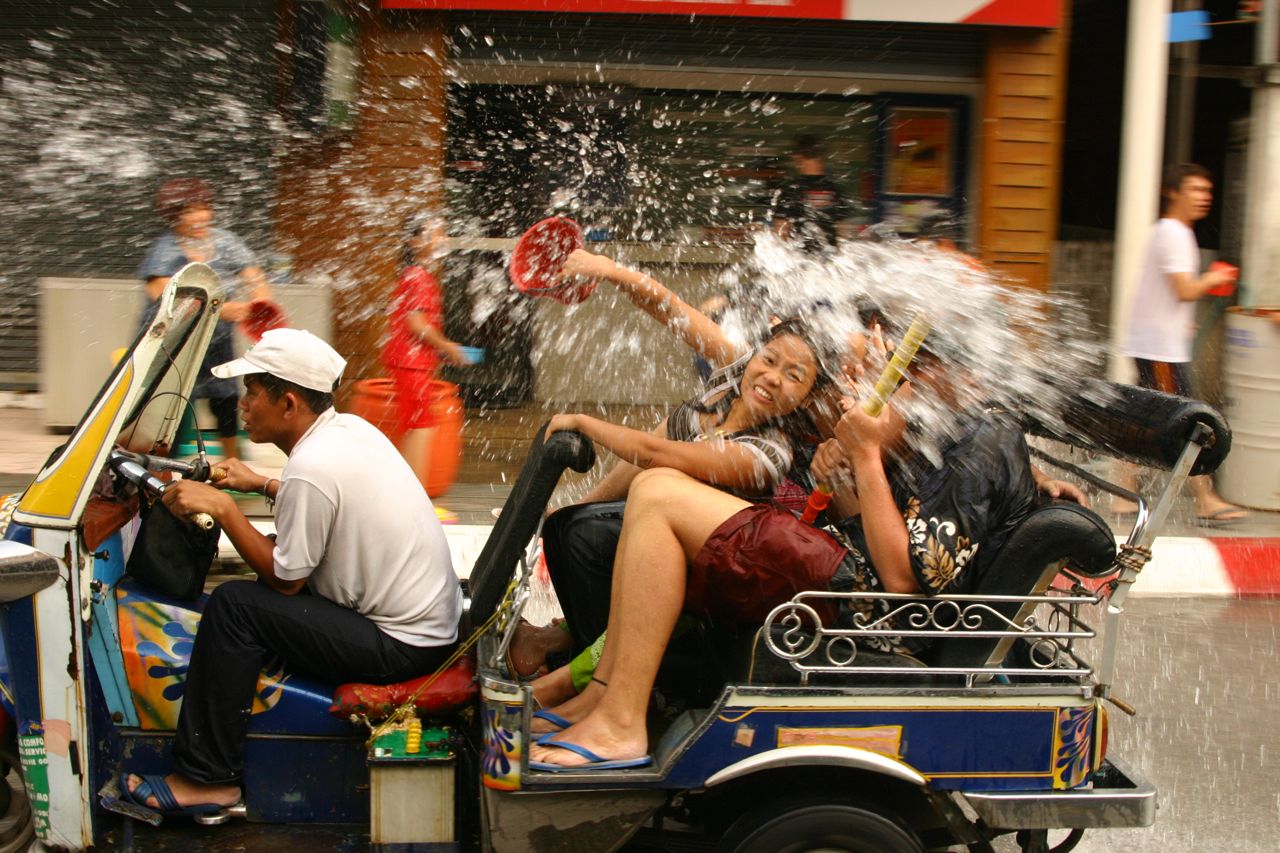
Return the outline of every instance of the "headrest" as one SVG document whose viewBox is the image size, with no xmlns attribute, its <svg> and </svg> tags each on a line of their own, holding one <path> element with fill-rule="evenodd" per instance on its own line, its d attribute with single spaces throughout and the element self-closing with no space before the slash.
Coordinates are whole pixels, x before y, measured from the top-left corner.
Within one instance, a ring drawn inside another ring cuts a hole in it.
<svg viewBox="0 0 1280 853">
<path fill-rule="evenodd" d="M 1221 414 L 1204 402 L 1148 389 L 1099 380 L 1085 382 L 1062 409 L 1062 422 L 1050 424 L 1030 418 L 1024 425 L 1028 432 L 1083 448 L 1097 450 L 1142 464 L 1165 469 L 1171 469 L 1200 423 L 1211 432 L 1191 472 L 1196 475 L 1214 472 L 1227 455 L 1231 446 L 1231 429 Z"/>
</svg>

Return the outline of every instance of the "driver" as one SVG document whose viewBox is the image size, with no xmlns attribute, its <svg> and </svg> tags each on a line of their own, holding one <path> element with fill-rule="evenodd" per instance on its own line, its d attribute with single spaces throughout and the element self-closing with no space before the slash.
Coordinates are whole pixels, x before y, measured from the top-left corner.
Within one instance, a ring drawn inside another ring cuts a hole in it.
<svg viewBox="0 0 1280 853">
<path fill-rule="evenodd" d="M 216 486 L 180 480 L 165 491 L 164 502 L 177 516 L 210 513 L 258 579 L 223 583 L 213 591 L 204 610 L 191 657 L 173 751 L 173 771 L 166 776 L 126 776 L 121 791 L 136 803 L 169 814 L 200 814 L 236 804 L 241 796 L 244 743 L 260 669 L 274 658 L 294 672 L 310 673 L 327 681 L 397 682 L 435 670 L 456 645 L 462 598 L 443 530 L 417 477 L 382 432 L 355 415 L 336 413 L 331 400 L 346 363 L 331 347 L 305 330 L 281 329 L 267 332 L 244 357 L 212 368 L 218 378 L 244 377 L 245 393 L 239 406 L 251 441 L 273 443 L 289 457 L 279 478 L 261 475 L 235 459 L 215 467 Z M 277 535 L 274 540 L 253 527 L 226 491 L 259 492 L 275 503 Z"/>
</svg>

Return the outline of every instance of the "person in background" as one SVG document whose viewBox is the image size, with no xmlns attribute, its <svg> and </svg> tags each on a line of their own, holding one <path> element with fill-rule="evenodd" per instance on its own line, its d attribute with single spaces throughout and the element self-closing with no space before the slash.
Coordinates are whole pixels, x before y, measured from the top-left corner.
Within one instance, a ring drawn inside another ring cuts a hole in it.
<svg viewBox="0 0 1280 853">
<path fill-rule="evenodd" d="M 389 305 L 389 335 L 382 352 L 382 360 L 394 380 L 402 437 L 399 450 L 411 469 L 421 476 L 429 461 L 438 421 L 432 407 L 432 385 L 440 360 L 459 366 L 467 363 L 461 347 L 444 334 L 444 306 L 441 288 L 433 271 L 446 241 L 443 222 L 433 216 L 411 227 L 404 253 L 404 267 Z M 456 523 L 456 517 L 444 507 L 435 506 L 436 516 L 446 523 Z"/>
<path fill-rule="evenodd" d="M 193 399 L 205 399 L 215 417 L 223 456 L 227 458 L 239 458 L 237 432 L 238 387 L 235 381 L 213 377 L 210 368 L 233 359 L 232 328 L 249 314 L 251 301 L 271 299 L 270 289 L 257 259 L 242 239 L 230 231 L 214 227 L 213 194 L 208 184 L 199 178 L 183 177 L 167 181 L 158 191 L 155 204 L 157 210 L 170 227 L 152 242 L 138 270 L 138 277 L 145 282 L 146 302 L 140 326 L 146 326 L 153 320 L 162 294 L 171 277 L 187 264 L 197 262 L 209 265 L 218 276 L 225 291 L 225 299 L 193 393 Z"/>
<path fill-rule="evenodd" d="M 806 134 L 797 138 L 790 157 L 795 175 L 789 185 L 781 187 L 775 195 L 773 222 L 775 232 L 782 238 L 797 241 L 807 252 L 822 252 L 834 249 L 838 242 L 839 223 L 852 214 L 852 206 L 843 192 L 827 173 L 825 152 L 817 136 Z"/>
<path fill-rule="evenodd" d="M 1135 358 L 1140 386 L 1182 396 L 1192 396 L 1190 368 L 1195 327 L 1195 303 L 1215 287 L 1233 281 L 1230 273 L 1211 269 L 1201 275 L 1199 249 L 1193 226 L 1211 211 L 1213 184 L 1208 170 L 1196 164 L 1178 164 L 1167 169 L 1162 182 L 1161 217 L 1150 232 L 1121 354 Z M 1247 513 L 1219 497 L 1208 474 L 1187 479 L 1195 504 L 1195 521 L 1202 526 L 1217 526 L 1245 519 Z M 1111 505 L 1114 512 L 1123 516 L 1136 514 L 1137 508 L 1131 501 L 1117 500 Z M 1127 467 L 1120 477 L 1131 490 L 1135 476 L 1133 469 Z"/>
</svg>

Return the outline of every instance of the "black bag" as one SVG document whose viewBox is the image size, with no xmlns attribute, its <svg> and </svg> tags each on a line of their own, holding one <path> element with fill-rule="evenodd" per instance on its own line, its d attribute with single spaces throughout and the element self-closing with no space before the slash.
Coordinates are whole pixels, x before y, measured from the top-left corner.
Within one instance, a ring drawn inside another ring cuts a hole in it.
<svg viewBox="0 0 1280 853">
<path fill-rule="evenodd" d="M 185 600 L 194 600 L 202 594 L 206 577 L 217 552 L 221 527 L 216 524 L 209 531 L 175 517 L 159 499 L 147 505 L 145 498 L 140 507 L 141 525 L 126 566 L 126 572 L 140 583 L 165 596 Z"/>
</svg>

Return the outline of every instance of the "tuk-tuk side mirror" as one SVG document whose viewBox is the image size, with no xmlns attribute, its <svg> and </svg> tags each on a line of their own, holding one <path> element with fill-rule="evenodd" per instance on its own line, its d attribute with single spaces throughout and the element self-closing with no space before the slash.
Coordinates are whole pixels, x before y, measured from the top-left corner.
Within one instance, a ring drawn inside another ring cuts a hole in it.
<svg viewBox="0 0 1280 853">
<path fill-rule="evenodd" d="M 28 597 L 53 584 L 59 578 L 59 566 L 57 561 L 49 555 L 21 543 L 10 541 L 0 541 L 0 603 L 8 603 Z"/>
</svg>

